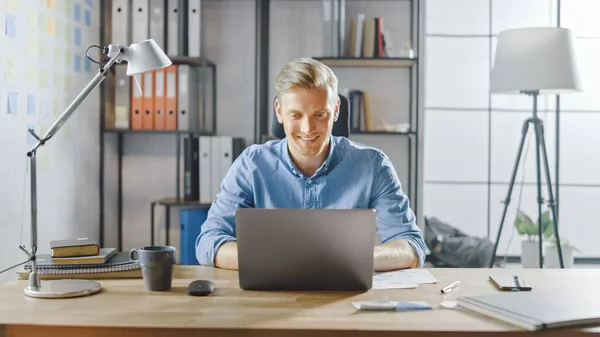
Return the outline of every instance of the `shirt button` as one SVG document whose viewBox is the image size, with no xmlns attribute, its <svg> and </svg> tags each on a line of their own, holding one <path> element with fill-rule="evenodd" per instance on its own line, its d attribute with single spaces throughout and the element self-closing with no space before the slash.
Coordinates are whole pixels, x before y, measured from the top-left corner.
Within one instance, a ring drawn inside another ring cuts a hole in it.
<svg viewBox="0 0 600 337">
<path fill-rule="evenodd" d="M 311 184 L 312 182 L 312 181 L 310 178 L 307 182 L 309 183 L 307 184 Z"/>
</svg>

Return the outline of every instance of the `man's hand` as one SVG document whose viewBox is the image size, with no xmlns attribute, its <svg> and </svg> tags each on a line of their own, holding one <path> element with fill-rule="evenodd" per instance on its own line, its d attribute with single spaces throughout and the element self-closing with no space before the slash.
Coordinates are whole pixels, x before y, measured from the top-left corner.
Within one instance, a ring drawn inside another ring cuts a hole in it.
<svg viewBox="0 0 600 337">
<path fill-rule="evenodd" d="M 377 246 L 375 246 L 374 255 L 374 268 L 376 272 L 412 268 L 416 268 L 418 265 L 418 257 L 410 244 L 405 239 L 396 239 Z"/>
<path fill-rule="evenodd" d="M 216 254 L 215 259 L 215 263 L 216 267 L 224 269 L 238 270 L 238 259 L 237 242 L 232 241 L 221 245 Z"/>
</svg>

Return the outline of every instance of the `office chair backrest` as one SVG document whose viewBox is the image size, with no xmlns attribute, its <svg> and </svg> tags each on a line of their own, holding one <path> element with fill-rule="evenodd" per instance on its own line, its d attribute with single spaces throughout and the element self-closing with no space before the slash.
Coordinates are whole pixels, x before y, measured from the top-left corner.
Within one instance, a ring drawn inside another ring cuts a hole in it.
<svg viewBox="0 0 600 337">
<path fill-rule="evenodd" d="M 332 131 L 332 135 L 336 136 L 349 137 L 350 133 L 350 126 L 349 113 L 348 100 L 344 95 L 339 94 L 340 101 L 340 105 L 338 117 L 337 121 L 333 125 Z M 271 127 L 271 136 L 277 138 L 281 139 L 286 137 L 283 125 L 278 122 L 276 115 L 276 111 L 273 105 L 273 119 Z"/>
</svg>

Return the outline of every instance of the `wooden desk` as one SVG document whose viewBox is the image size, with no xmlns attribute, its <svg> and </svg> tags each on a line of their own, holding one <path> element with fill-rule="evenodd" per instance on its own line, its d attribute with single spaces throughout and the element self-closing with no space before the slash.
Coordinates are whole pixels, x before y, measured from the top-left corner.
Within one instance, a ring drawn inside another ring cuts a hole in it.
<svg viewBox="0 0 600 337">
<path fill-rule="evenodd" d="M 453 296 L 483 294 L 497 291 L 488 281 L 488 275 L 517 273 L 533 285 L 535 291 L 558 291 L 561 286 L 568 285 L 571 290 L 583 294 L 598 291 L 599 270 L 587 269 L 560 270 L 510 269 L 430 269 L 440 283 L 421 285 L 415 289 L 371 290 L 367 292 L 266 292 L 241 290 L 238 285 L 237 272 L 200 267 L 177 266 L 172 292 L 150 292 L 145 290 L 142 279 L 118 280 L 100 280 L 104 290 L 93 296 L 69 299 L 38 299 L 25 297 L 22 290 L 27 281 L 16 281 L 0 286 L 0 337 L 69 336 L 246 336 L 305 336 L 309 337 L 334 336 L 352 337 L 361 336 L 487 336 L 492 334 L 532 336 L 541 334 L 521 331 L 512 326 L 459 309 L 440 309 L 418 312 L 375 312 L 357 311 L 350 303 L 354 301 L 380 298 L 387 295 L 390 299 L 423 300 L 435 306 L 442 300 L 440 287 L 461 279 L 462 285 Z M 185 293 L 186 286 L 194 279 L 210 279 L 216 283 L 216 291 L 210 297 L 192 297 Z M 553 336 L 581 336 L 600 331 L 600 327 L 587 329 L 557 330 L 547 333 Z"/>
</svg>

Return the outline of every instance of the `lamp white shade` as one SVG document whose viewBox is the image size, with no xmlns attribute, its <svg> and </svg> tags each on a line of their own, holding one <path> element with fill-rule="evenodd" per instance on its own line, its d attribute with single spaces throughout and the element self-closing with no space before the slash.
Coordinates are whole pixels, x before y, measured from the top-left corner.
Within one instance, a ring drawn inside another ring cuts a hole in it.
<svg viewBox="0 0 600 337">
<path fill-rule="evenodd" d="M 577 60 L 574 43 L 574 38 L 569 29 L 557 27 L 535 27 L 506 30 L 499 33 L 495 59 L 491 74 L 490 88 L 492 93 L 509 94 L 517 94 L 527 91 L 534 91 L 540 94 L 556 94 L 582 91 L 577 64 Z"/>
<path fill-rule="evenodd" d="M 171 60 L 168 57 L 152 38 L 141 42 L 130 45 L 127 52 L 128 55 L 124 58 L 128 61 L 126 73 L 129 76 L 140 74 L 145 72 L 160 69 L 166 67 L 172 64 Z"/>
</svg>

